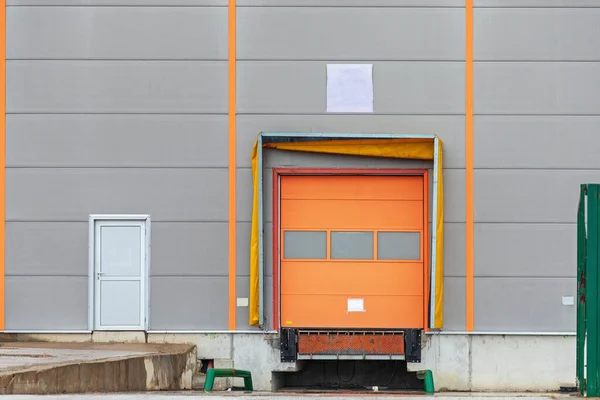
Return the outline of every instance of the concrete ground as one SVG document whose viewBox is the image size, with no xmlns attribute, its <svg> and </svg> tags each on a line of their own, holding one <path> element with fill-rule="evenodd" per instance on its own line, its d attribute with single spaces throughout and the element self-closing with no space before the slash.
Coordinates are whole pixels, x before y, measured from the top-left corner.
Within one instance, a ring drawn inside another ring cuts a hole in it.
<svg viewBox="0 0 600 400">
<path fill-rule="evenodd" d="M 40 397 L 36 396 L 13 395 L 5 399 L 10 400 L 73 400 L 78 399 L 101 400 L 179 400 L 192 397 L 197 398 L 202 397 L 208 400 L 232 400 L 236 399 L 251 400 L 313 400 L 320 397 L 325 397 L 329 400 L 339 400 L 348 399 L 389 400 L 393 398 L 400 398 L 404 400 L 426 400 L 436 398 L 446 400 L 481 400 L 537 400 L 562 399 L 566 400 L 571 396 L 554 394 L 533 394 L 527 393 L 523 394 L 515 393 L 504 394 L 482 393 L 448 394 L 442 393 L 434 396 L 394 395 L 359 394 L 341 395 L 333 393 L 306 395 L 277 394 L 267 393 L 258 394 L 222 393 L 207 394 L 202 392 L 188 391 L 184 392 L 166 393 L 168 392 L 151 393 L 112 394 L 80 395 L 57 395 Z"/>
<path fill-rule="evenodd" d="M 28 369 L 55 364 L 64 364 L 95 361 L 106 359 L 112 359 L 125 357 L 140 356 L 158 352 L 155 346 L 151 347 L 104 345 L 88 343 L 75 344 L 55 343 L 3 343 L 0 349 L 0 371 L 5 372 Z"/>
<path fill-rule="evenodd" d="M 187 344 L 159 344 L 87 343 L 10 342 L 0 344 L 0 394 L 12 395 L 20 394 L 90 393 L 140 391 L 145 390 L 175 390 L 192 388 L 192 377 L 197 368 L 195 346 Z"/>
</svg>

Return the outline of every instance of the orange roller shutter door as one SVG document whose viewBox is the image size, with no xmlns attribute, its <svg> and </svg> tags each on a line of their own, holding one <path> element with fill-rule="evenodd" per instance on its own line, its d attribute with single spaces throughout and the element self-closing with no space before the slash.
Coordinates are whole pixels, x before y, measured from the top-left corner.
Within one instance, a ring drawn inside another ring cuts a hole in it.
<svg viewBox="0 0 600 400">
<path fill-rule="evenodd" d="M 424 244 L 426 229 L 424 215 L 426 204 L 423 176 L 376 176 L 353 175 L 349 176 L 281 176 L 280 186 L 281 314 L 281 327 L 359 329 L 422 328 L 424 324 Z"/>
</svg>

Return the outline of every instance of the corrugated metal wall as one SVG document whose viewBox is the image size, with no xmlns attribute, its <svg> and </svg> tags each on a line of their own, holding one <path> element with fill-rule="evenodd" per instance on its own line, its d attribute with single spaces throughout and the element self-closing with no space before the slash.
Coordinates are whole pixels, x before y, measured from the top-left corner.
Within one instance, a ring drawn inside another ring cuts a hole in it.
<svg viewBox="0 0 600 400">
<path fill-rule="evenodd" d="M 151 329 L 194 330 L 227 329 L 227 11 L 226 0 L 7 0 L 7 148 L 6 329 L 87 329 L 87 218 L 89 213 L 147 213 L 152 214 Z M 575 213 L 579 182 L 600 180 L 597 129 L 600 111 L 600 41 L 600 6 L 594 0 L 475 0 L 474 39 L 475 159 L 475 329 L 501 331 L 574 331 L 574 308 L 562 306 L 560 297 L 575 294 Z M 247 296 L 252 185 L 249 153 L 259 131 L 287 131 L 437 133 L 444 142 L 446 204 L 445 275 L 445 328 L 458 331 L 465 330 L 465 14 L 463 0 L 239 0 L 237 34 L 238 113 L 237 164 L 237 296 Z M 326 115 L 326 64 L 334 62 L 374 63 L 374 115 Z M 304 164 L 307 157 L 272 156 L 267 167 Z M 238 308 L 237 329 L 247 329 L 247 308 Z M 270 243 L 270 224 L 266 221 L 266 243 Z"/>
</svg>

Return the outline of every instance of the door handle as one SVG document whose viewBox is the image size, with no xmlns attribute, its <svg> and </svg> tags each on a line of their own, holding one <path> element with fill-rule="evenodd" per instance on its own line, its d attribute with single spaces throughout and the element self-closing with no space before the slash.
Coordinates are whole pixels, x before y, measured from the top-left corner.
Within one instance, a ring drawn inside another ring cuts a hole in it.
<svg viewBox="0 0 600 400">
<path fill-rule="evenodd" d="M 97 275 L 98 280 L 104 273 L 102 272 L 98 272 L 96 273 Z"/>
</svg>

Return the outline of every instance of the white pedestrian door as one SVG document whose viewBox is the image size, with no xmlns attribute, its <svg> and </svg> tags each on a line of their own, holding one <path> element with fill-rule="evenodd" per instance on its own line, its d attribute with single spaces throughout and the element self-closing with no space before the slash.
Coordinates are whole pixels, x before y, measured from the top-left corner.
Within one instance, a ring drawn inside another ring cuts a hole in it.
<svg viewBox="0 0 600 400">
<path fill-rule="evenodd" d="M 94 229 L 95 235 L 94 248 L 95 297 L 94 324 L 95 330 L 145 330 L 146 320 L 146 264 L 147 250 L 146 221 L 110 221 L 96 220 Z"/>
</svg>

